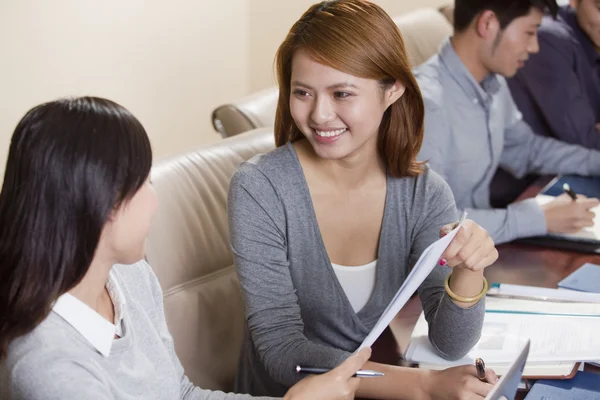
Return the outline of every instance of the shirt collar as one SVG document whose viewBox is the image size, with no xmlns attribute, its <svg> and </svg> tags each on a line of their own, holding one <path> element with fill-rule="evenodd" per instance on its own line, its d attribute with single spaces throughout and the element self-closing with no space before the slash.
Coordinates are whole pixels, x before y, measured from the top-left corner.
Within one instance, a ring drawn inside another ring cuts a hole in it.
<svg viewBox="0 0 600 400">
<path fill-rule="evenodd" d="M 581 44 L 591 64 L 593 64 L 600 61 L 600 56 L 596 50 L 595 46 L 591 40 L 583 30 L 580 26 L 576 15 L 576 11 L 571 7 L 567 5 L 559 9 L 559 17 L 571 28 L 575 35 L 577 39 Z"/>
<path fill-rule="evenodd" d="M 489 73 L 481 83 L 477 82 L 471 73 L 455 51 L 450 39 L 448 37 L 443 43 L 440 52 L 440 59 L 454 79 L 458 82 L 459 86 L 463 89 L 469 98 L 476 102 L 486 103 L 488 99 L 499 91 L 500 87 L 500 83 L 496 74 Z"/>
<path fill-rule="evenodd" d="M 106 286 L 114 306 L 115 312 L 115 324 L 109 322 L 90 307 L 69 293 L 65 293 L 59 297 L 53 306 L 52 310 L 66 321 L 75 329 L 100 353 L 105 357 L 109 357 L 114 338 L 114 336 L 117 332 L 116 325 L 120 325 L 123 318 L 126 302 L 125 297 L 112 270 L 110 270 Z"/>
</svg>

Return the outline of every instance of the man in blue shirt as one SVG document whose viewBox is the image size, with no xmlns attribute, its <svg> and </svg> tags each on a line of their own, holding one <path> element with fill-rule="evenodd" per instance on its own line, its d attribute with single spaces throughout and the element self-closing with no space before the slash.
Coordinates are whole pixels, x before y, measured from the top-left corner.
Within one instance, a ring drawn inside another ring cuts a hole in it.
<svg viewBox="0 0 600 400">
<path fill-rule="evenodd" d="M 453 191 L 458 208 L 469 210 L 469 217 L 487 229 L 497 243 L 509 241 L 517 238 L 552 233 L 574 232 L 593 224 L 594 213 L 589 210 L 599 204 L 598 199 L 586 199 L 581 196 L 575 201 L 564 195 L 549 203 L 541 206 L 533 199 L 511 204 L 505 209 L 490 208 L 490 184 L 499 165 L 520 179 L 528 173 L 541 173 L 545 174 L 570 173 L 582 175 L 600 175 L 600 152 L 536 135 L 523 119 L 512 98 L 504 77 L 514 76 L 532 54 L 538 52 L 537 31 L 545 11 L 555 13 L 557 9 L 556 0 L 455 0 L 455 35 L 444 43 L 439 53 L 415 71 L 426 105 L 424 142 L 419 155 L 419 160 L 427 160 L 432 168 L 446 179 Z"/>
<path fill-rule="evenodd" d="M 545 16 L 539 31 L 539 53 L 533 55 L 524 67 L 508 83 L 514 99 L 525 120 L 536 133 L 590 148 L 600 149 L 600 133 L 597 126 L 600 121 L 600 48 L 600 0 L 572 0 L 573 6 L 560 7 L 557 20 Z"/>
</svg>

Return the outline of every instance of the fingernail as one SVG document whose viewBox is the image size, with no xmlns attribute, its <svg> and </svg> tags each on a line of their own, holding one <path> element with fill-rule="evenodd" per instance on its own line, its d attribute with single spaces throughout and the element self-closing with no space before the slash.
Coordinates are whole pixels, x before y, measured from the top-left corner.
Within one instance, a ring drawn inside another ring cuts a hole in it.
<svg viewBox="0 0 600 400">
<path fill-rule="evenodd" d="M 447 235 L 447 233 L 443 233 L 441 237 L 443 237 Z"/>
<path fill-rule="evenodd" d="M 448 263 L 447 262 L 446 260 L 442 258 L 442 259 L 439 260 L 439 264 L 442 266 L 444 266 Z"/>
</svg>

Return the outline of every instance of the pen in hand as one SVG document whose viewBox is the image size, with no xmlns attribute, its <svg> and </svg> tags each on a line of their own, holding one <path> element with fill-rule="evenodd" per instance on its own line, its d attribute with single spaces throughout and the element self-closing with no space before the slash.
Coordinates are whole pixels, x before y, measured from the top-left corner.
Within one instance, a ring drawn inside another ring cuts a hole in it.
<svg viewBox="0 0 600 400">
<path fill-rule="evenodd" d="M 564 183 L 563 186 L 563 191 L 569 195 L 573 201 L 575 201 L 577 200 L 577 196 L 575 192 L 571 189 L 568 183 Z"/>
<path fill-rule="evenodd" d="M 332 369 L 325 368 L 311 367 L 304 367 L 299 365 L 295 367 L 297 373 L 313 374 L 323 374 L 328 372 Z M 359 370 L 352 376 L 355 377 L 364 378 L 385 376 L 380 372 L 369 370 Z"/>
<path fill-rule="evenodd" d="M 486 382 L 486 377 L 485 364 L 483 360 L 484 359 L 478 358 L 475 361 L 475 365 L 477 372 L 477 378 L 481 381 Z"/>
</svg>

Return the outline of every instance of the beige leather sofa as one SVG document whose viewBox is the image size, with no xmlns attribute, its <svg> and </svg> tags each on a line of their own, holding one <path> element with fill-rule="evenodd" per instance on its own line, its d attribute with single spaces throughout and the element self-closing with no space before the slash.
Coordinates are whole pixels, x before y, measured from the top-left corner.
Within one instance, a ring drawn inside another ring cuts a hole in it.
<svg viewBox="0 0 600 400">
<path fill-rule="evenodd" d="M 436 53 L 444 39 L 452 34 L 453 30 L 452 26 L 445 15 L 452 16 L 452 8 L 444 7 L 442 9 L 424 8 L 394 18 L 402 33 L 409 58 L 413 67 L 418 66 Z M 275 112 L 278 94 L 276 87 L 272 87 L 244 98 L 233 103 L 220 106 L 213 111 L 212 116 L 213 127 L 224 137 L 233 136 L 254 128 L 270 126 L 274 125 Z"/>
<path fill-rule="evenodd" d="M 272 129 L 263 129 L 224 140 L 215 145 L 159 162 L 152 169 L 153 185 L 158 195 L 159 207 L 147 243 L 147 258 L 162 285 L 167 323 L 174 339 L 176 351 L 189 378 L 199 387 L 232 391 L 242 338 L 244 315 L 243 302 L 229 245 L 226 201 L 230 178 L 238 165 L 256 154 L 267 152 L 275 146 Z"/>
</svg>

